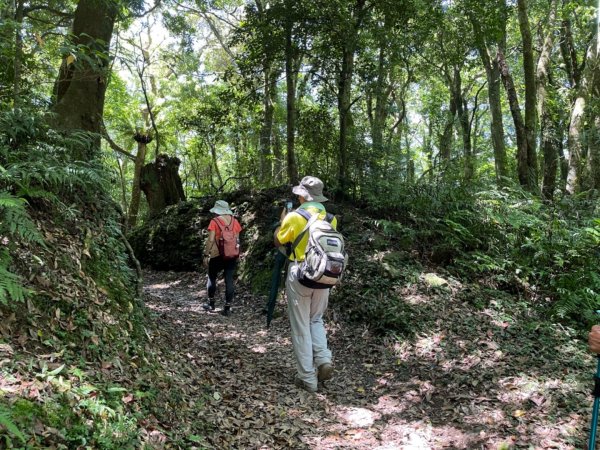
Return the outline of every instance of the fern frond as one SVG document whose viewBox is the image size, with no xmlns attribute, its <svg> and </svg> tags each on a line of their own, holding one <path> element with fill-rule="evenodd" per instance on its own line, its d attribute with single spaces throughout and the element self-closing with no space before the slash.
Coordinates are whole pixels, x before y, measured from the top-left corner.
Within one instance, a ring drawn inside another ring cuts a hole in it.
<svg viewBox="0 0 600 450">
<path fill-rule="evenodd" d="M 24 444 L 26 443 L 26 439 L 22 432 L 21 432 L 13 421 L 11 411 L 4 405 L 0 403 L 0 425 L 7 429 L 9 433 L 16 437 Z"/>
<path fill-rule="evenodd" d="M 26 288 L 22 285 L 22 280 L 19 276 L 9 272 L 6 266 L 0 264 L 0 303 L 6 305 L 7 305 L 10 299 L 16 302 L 23 302 L 27 293 Z"/>
<path fill-rule="evenodd" d="M 21 197 L 26 197 L 31 198 L 42 199 L 47 200 L 53 203 L 58 203 L 59 201 L 58 197 L 53 193 L 40 187 L 33 186 L 21 185 L 15 194 Z"/>
<path fill-rule="evenodd" d="M 9 234 L 15 236 L 28 242 L 34 242 L 44 246 L 43 238 L 33 222 L 32 222 L 26 209 L 27 202 L 20 198 L 16 197 L 9 193 L 0 191 L 0 234 Z"/>
<path fill-rule="evenodd" d="M 25 200 L 14 196 L 6 191 L 0 191 L 0 209 L 5 208 L 23 208 L 26 203 Z"/>
</svg>

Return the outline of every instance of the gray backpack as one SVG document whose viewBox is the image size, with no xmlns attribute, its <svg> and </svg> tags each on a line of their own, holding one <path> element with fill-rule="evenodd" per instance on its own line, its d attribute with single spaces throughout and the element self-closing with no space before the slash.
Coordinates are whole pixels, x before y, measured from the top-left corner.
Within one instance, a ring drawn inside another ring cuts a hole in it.
<svg viewBox="0 0 600 450">
<path fill-rule="evenodd" d="M 319 219 L 320 213 L 312 214 L 302 208 L 295 211 L 307 220 L 307 224 L 292 245 L 292 254 L 304 235 L 308 232 L 308 241 L 305 254 L 305 259 L 300 263 L 299 282 L 305 286 L 316 289 L 324 289 L 334 287 L 341 279 L 348 262 L 348 256 L 345 250 L 344 237 L 331 226 L 334 215 L 327 213 L 324 219 Z"/>
</svg>

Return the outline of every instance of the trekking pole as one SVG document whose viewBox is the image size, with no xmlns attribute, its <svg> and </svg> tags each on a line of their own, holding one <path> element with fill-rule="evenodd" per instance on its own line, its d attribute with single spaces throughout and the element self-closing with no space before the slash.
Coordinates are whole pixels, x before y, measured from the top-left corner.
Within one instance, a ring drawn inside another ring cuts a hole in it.
<svg viewBox="0 0 600 450">
<path fill-rule="evenodd" d="M 275 263 L 272 272 L 270 292 L 266 307 L 267 317 L 267 328 L 269 328 L 272 320 L 281 282 L 282 275 L 282 271 L 286 266 L 287 256 L 278 250 L 275 252 Z"/>
<path fill-rule="evenodd" d="M 597 354 L 597 368 L 596 373 L 594 378 L 595 382 L 594 388 L 593 392 L 594 400 L 590 432 L 588 450 L 595 450 L 596 446 L 596 436 L 597 432 L 598 420 L 600 409 L 600 354 Z M 600 310 L 596 310 L 596 315 L 600 316 Z"/>
<path fill-rule="evenodd" d="M 595 384 L 593 393 L 594 397 L 593 411 L 592 416 L 589 443 L 588 450 L 595 450 L 596 446 L 596 435 L 597 429 L 598 419 L 600 408 L 600 355 L 597 355 L 598 361 L 596 374 L 594 378 L 595 380 Z"/>
</svg>

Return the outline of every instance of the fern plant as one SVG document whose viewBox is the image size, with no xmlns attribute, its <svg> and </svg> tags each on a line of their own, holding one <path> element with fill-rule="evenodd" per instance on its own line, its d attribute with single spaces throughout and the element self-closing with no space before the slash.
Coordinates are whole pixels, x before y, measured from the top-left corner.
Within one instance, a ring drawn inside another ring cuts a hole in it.
<svg viewBox="0 0 600 450">
<path fill-rule="evenodd" d="M 0 303 L 7 304 L 10 298 L 14 301 L 23 301 L 28 291 L 23 285 L 20 277 L 10 272 L 9 268 L 12 261 L 9 250 L 14 247 L 16 241 L 36 242 L 41 245 L 44 245 L 41 235 L 27 213 L 25 200 L 17 197 L 5 191 L 0 191 Z"/>
<path fill-rule="evenodd" d="M 27 442 L 23 433 L 22 433 L 14 422 L 12 416 L 10 409 L 4 404 L 0 403 L 0 426 L 5 428 L 8 432 L 8 433 L 17 438 L 24 444 Z"/>
</svg>

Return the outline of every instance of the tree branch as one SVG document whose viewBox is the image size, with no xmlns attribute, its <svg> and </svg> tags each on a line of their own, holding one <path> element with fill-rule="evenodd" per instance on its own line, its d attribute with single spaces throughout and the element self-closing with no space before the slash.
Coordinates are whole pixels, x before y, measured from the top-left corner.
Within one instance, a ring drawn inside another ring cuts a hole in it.
<svg viewBox="0 0 600 450">
<path fill-rule="evenodd" d="M 47 6 L 41 5 L 33 6 L 24 8 L 23 14 L 29 17 L 28 14 L 32 12 L 37 11 L 43 10 L 51 13 L 56 16 L 68 18 L 73 18 L 74 16 L 72 12 L 65 12 L 54 9 Z"/>
<path fill-rule="evenodd" d="M 469 133 L 471 129 L 472 131 L 472 126 L 478 106 L 478 97 L 483 88 L 486 86 L 487 82 L 487 80 L 482 83 L 475 96 L 475 99 L 473 109 L 473 113 L 469 122 Z"/>
<path fill-rule="evenodd" d="M 184 9 L 192 12 L 200 16 L 206 21 L 222 48 L 227 54 L 238 71 L 238 73 L 241 73 L 240 69 L 237 63 L 235 56 L 231 50 L 226 44 L 220 32 L 212 21 L 208 16 L 206 12 L 187 6 L 175 1 L 175 4 Z"/>
<path fill-rule="evenodd" d="M 118 144 L 116 144 L 109 135 L 103 122 L 102 127 L 101 134 L 102 136 L 113 150 L 116 152 L 121 154 L 127 157 L 133 161 L 135 161 L 135 156 L 121 148 Z"/>
<path fill-rule="evenodd" d="M 228 177 L 218 188 L 213 185 L 213 186 L 216 190 L 215 194 L 216 193 L 222 192 L 221 191 L 230 180 L 236 180 L 247 179 L 251 177 L 249 176 L 231 176 L 233 177 Z"/>
<path fill-rule="evenodd" d="M 156 10 L 161 4 L 163 0 L 156 0 L 155 4 L 148 10 L 143 12 L 144 13 L 136 14 L 131 14 L 125 17 L 128 18 L 142 18 Z"/>
</svg>

